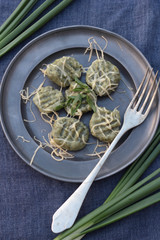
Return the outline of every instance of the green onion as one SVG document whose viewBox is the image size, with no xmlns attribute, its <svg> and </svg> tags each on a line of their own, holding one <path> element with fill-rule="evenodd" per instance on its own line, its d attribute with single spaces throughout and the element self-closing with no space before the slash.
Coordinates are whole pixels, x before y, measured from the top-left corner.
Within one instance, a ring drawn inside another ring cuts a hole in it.
<svg viewBox="0 0 160 240">
<path fill-rule="evenodd" d="M 9 24 L 7 26 L 3 31 L 1 34 L 0 40 L 1 40 L 7 36 L 20 22 L 29 11 L 35 4 L 38 1 L 36 0 L 30 0 L 26 6 L 25 5 L 23 9 L 21 9 L 21 10 L 18 14 L 13 20 L 12 18 L 12 22 Z"/>
<path fill-rule="evenodd" d="M 90 98 L 88 94 L 86 97 L 87 102 L 90 106 L 94 112 L 96 112 L 96 108 L 95 104 L 91 98 Z"/>
<path fill-rule="evenodd" d="M 64 0 L 61 2 L 55 7 L 46 14 L 31 26 L 12 41 L 0 50 L 0 57 L 2 57 L 2 56 L 13 48 L 21 42 L 30 36 L 39 29 L 43 26 L 55 16 L 59 13 L 70 4 L 73 0 Z"/>
<path fill-rule="evenodd" d="M 76 77 L 75 76 L 75 81 L 78 85 L 79 86 L 71 90 L 79 94 L 78 95 L 68 96 L 66 101 L 65 106 L 69 106 L 72 105 L 71 110 L 71 116 L 74 116 L 76 112 L 81 105 L 82 104 L 82 100 L 85 100 L 89 105 L 94 112 L 96 111 L 96 107 L 95 104 L 90 96 L 86 94 L 93 92 L 92 91 L 92 89 L 90 89 L 88 85 L 82 82 Z"/>
<path fill-rule="evenodd" d="M 74 237 L 77 237 L 87 232 L 86 228 L 100 222 L 109 217 L 118 211 L 132 204 L 148 195 L 157 190 L 160 189 L 160 177 L 150 182 L 144 186 L 141 186 L 144 184 L 160 173 L 160 169 L 158 169 L 147 177 L 142 180 L 133 186 L 122 194 L 116 198 L 115 198 L 106 204 L 101 205 L 101 206 L 84 217 L 80 220 L 70 229 L 59 235 L 55 240 L 60 240 L 65 239 L 66 236 L 70 236 L 70 237 L 66 239 L 74 239 L 71 234 L 74 234 Z"/>
<path fill-rule="evenodd" d="M 159 177 L 154 180 L 153 180 L 144 186 L 141 185 L 145 183 L 151 178 L 156 175 L 160 173 L 159 168 L 158 170 L 154 172 L 146 178 L 136 184 L 130 188 L 125 192 L 118 197 L 113 199 L 112 201 L 108 202 L 108 204 L 102 205 L 104 210 L 103 211 L 99 216 L 94 219 L 93 220 L 94 224 L 105 219 L 107 217 L 112 215 L 116 212 L 134 203 L 143 198 L 160 189 L 160 177 Z"/>
<path fill-rule="evenodd" d="M 158 146 L 156 150 L 154 150 L 157 145 L 160 141 L 160 127 L 159 127 L 152 141 L 149 146 L 146 150 L 131 166 L 126 172 L 117 185 L 109 196 L 105 202 L 106 203 L 112 199 L 116 196 L 117 196 L 119 192 L 122 192 L 122 188 L 124 190 L 126 183 L 128 187 L 133 186 L 131 185 L 139 179 L 139 178 L 154 160 L 157 156 L 159 153 L 158 148 Z M 136 179 L 135 177 L 136 174 Z"/>
<path fill-rule="evenodd" d="M 79 94 L 76 96 L 75 97 L 72 103 L 71 114 L 73 116 L 74 116 L 76 112 L 81 105 L 82 103 L 82 99 L 81 94 Z"/>
<path fill-rule="evenodd" d="M 74 92 L 80 92 L 84 89 L 78 87 L 78 88 L 73 89 Z"/>
<path fill-rule="evenodd" d="M 87 89 L 88 90 L 89 89 L 88 85 L 82 82 L 76 77 L 75 78 L 75 82 L 83 89 Z"/>
<path fill-rule="evenodd" d="M 154 172 L 139 182 L 135 184 L 135 183 L 158 155 L 160 154 L 160 143 L 159 145 L 160 137 L 160 127 L 159 127 L 156 134 L 148 148 L 135 163 L 134 162 L 121 179 L 120 181 L 105 202 L 101 206 L 82 218 L 69 229 L 65 231 L 56 237 L 55 240 L 70 240 L 74 239 L 79 240 L 86 234 L 90 232 L 100 228 L 125 217 L 129 215 L 153 204 L 160 201 L 160 192 L 152 195 L 151 194 L 159 189 L 160 189 L 160 177 L 153 180 L 150 180 L 155 176 L 160 173 L 160 169 L 158 169 Z M 151 195 L 150 198 L 146 196 Z M 146 182 L 151 181 L 148 183 Z"/>
<path fill-rule="evenodd" d="M 65 103 L 65 107 L 71 104 L 72 102 L 75 98 L 75 96 L 69 96 L 66 102 Z"/>
<path fill-rule="evenodd" d="M 27 18 L 19 25 L 10 33 L 4 38 L 2 40 L 0 43 L 0 48 L 4 47 L 6 45 L 12 40 L 19 34 L 27 28 L 41 13 L 55 1 L 56 0 L 47 0 L 42 4 Z"/>
<path fill-rule="evenodd" d="M 26 0 L 22 0 L 17 7 L 13 12 L 1 26 L 0 29 L 0 34 L 2 34 L 2 33 L 14 19 L 15 19 L 28 3 L 30 1 Z"/>
<path fill-rule="evenodd" d="M 98 225 L 83 232 L 83 234 L 90 233 L 88 232 L 94 231 L 98 229 L 108 225 L 122 219 L 123 218 L 128 216 L 139 211 L 156 203 L 160 201 L 160 192 L 154 194 L 153 195 L 146 198 L 124 209 L 115 214 L 108 218 L 107 219 L 107 220 Z"/>
<path fill-rule="evenodd" d="M 68 98 L 66 102 L 65 101 L 65 106 L 69 106 L 72 105 L 71 110 L 71 116 L 74 116 L 78 108 L 81 106 L 82 102 L 82 96 L 83 95 L 79 94 L 75 96 L 68 96 Z"/>
<path fill-rule="evenodd" d="M 115 222 L 124 218 L 128 216 L 152 205 L 159 202 L 160 200 L 160 192 L 158 192 L 142 200 L 137 202 L 126 208 L 118 212 L 107 218 L 108 219 L 104 221 L 99 224 L 98 223 L 95 227 L 89 228 L 87 229 L 87 225 L 86 228 L 87 230 L 83 231 L 84 230 L 82 229 L 81 229 L 83 232 L 83 235 L 78 236 L 80 237 L 75 237 L 79 234 L 76 233 L 72 233 L 74 234 L 68 236 L 64 238 L 55 238 L 55 240 L 62 240 L 60 239 L 69 240 L 79 240 L 83 238 L 83 236 L 90 232 L 97 230 L 100 228 L 104 227 Z"/>
</svg>

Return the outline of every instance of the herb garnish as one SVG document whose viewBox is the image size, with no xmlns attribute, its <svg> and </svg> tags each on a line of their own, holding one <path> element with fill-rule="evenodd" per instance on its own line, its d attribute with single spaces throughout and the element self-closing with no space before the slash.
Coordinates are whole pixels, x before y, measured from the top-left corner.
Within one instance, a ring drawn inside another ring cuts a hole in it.
<svg viewBox="0 0 160 240">
<path fill-rule="evenodd" d="M 92 89 L 86 84 L 81 82 L 76 76 L 75 81 L 78 85 L 79 86 L 75 88 L 71 91 L 78 93 L 78 94 L 70 96 L 67 97 L 67 100 L 65 104 L 67 106 L 72 106 L 71 109 L 71 116 L 74 116 L 76 112 L 81 106 L 82 102 L 84 103 L 84 101 L 89 105 L 94 112 L 96 111 L 95 101 L 94 101 L 93 97 L 88 94 L 93 93 Z"/>
</svg>

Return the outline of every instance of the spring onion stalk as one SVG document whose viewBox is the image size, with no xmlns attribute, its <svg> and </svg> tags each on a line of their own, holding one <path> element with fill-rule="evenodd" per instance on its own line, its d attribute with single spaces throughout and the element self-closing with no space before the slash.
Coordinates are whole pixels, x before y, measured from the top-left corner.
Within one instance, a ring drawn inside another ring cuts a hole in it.
<svg viewBox="0 0 160 240">
<path fill-rule="evenodd" d="M 156 150 L 152 152 L 147 159 L 140 168 L 136 171 L 134 175 L 125 185 L 121 190 L 122 191 L 119 191 L 118 195 L 122 192 L 123 192 L 127 189 L 128 189 L 129 186 L 134 184 L 137 180 L 138 179 L 139 179 L 142 174 L 142 171 L 145 171 L 150 165 L 155 158 L 156 160 L 156 158 L 160 153 L 160 144 L 154 149 Z"/>
<path fill-rule="evenodd" d="M 0 50 L 0 57 L 2 57 L 2 56 L 13 48 L 21 42 L 30 36 L 43 26 L 55 16 L 58 14 L 70 4 L 73 0 L 63 0 L 55 7 L 46 14 L 31 26 L 12 41 Z"/>
<path fill-rule="evenodd" d="M 144 186 L 140 187 L 139 189 L 134 191 L 134 189 L 137 189 L 137 185 L 138 185 L 142 183 L 140 182 L 127 190 L 127 191 L 118 197 L 109 202 L 107 208 L 98 218 L 94 219 L 93 218 L 94 224 L 95 224 L 100 221 L 104 220 L 107 217 L 112 215 L 120 210 L 125 208 L 138 201 L 144 198 L 154 192 L 160 189 L 160 177 L 158 177 L 150 182 Z"/>
<path fill-rule="evenodd" d="M 142 164 L 140 163 L 142 162 L 137 162 L 137 163 L 132 171 L 127 177 L 121 186 L 119 187 L 117 193 L 116 191 L 116 195 L 112 195 L 112 198 L 116 196 L 123 192 L 131 186 L 140 178 L 143 173 L 151 164 L 154 160 L 160 153 L 160 144 L 156 146 L 154 151 L 148 156 Z M 159 141 L 160 141 L 160 136 L 156 139 Z M 106 202 L 110 200 L 111 198 L 109 199 L 107 199 Z M 145 158 L 141 159 L 144 160 L 144 159 Z"/>
<path fill-rule="evenodd" d="M 87 233 L 109 224 L 131 214 L 159 201 L 160 201 L 160 193 L 152 195 L 151 197 L 145 198 L 146 197 L 158 189 L 160 189 L 160 177 L 150 182 L 144 186 L 141 186 L 150 180 L 156 175 L 159 174 L 159 169 L 136 184 L 134 184 L 144 172 L 150 165 L 160 152 L 160 144 L 158 144 L 160 140 L 160 127 L 159 127 L 155 136 L 152 142 L 149 147 L 143 155 L 134 163 L 131 166 L 121 179 L 120 182 L 115 189 L 116 194 L 112 195 L 108 201 L 107 201 L 98 208 L 79 220 L 73 227 L 65 231 L 56 237 L 55 240 L 73 240 L 71 239 L 80 240 Z M 140 162 L 139 166 L 140 170 L 137 175 L 137 164 Z M 128 184 L 129 179 L 131 178 L 135 179 Z M 124 190 L 124 186 L 127 184 L 127 187 Z M 139 202 L 144 197 L 145 199 Z"/>
<path fill-rule="evenodd" d="M 27 0 L 22 0 L 17 7 L 13 12 L 7 19 L 0 27 L 0 34 L 2 34 L 2 33 L 9 25 L 19 14 L 22 10 L 27 5 L 29 1 Z"/>
<path fill-rule="evenodd" d="M 16 18 L 12 20 L 12 21 L 1 34 L 0 39 L 1 40 L 7 36 L 21 21 L 35 4 L 38 0 L 32 0 L 28 1 L 28 3 L 19 13 Z"/>
<path fill-rule="evenodd" d="M 83 235 L 98 229 L 108 225 L 122 219 L 123 218 L 128 216 L 141 210 L 154 204 L 158 202 L 160 202 L 160 192 L 158 192 L 130 206 L 122 210 L 108 218 L 106 219 L 108 220 L 104 221 L 100 224 L 83 232 Z"/>
<path fill-rule="evenodd" d="M 79 240 L 83 238 L 86 234 L 94 231 L 106 226 L 122 219 L 126 217 L 152 205 L 156 203 L 160 202 L 160 192 L 158 192 L 142 200 L 141 200 L 122 210 L 117 213 L 116 213 L 109 217 L 107 219 L 93 227 L 87 229 L 87 227 L 86 226 L 86 230 L 81 229 L 81 231 L 83 231 L 83 236 L 82 234 L 79 236 L 75 233 L 64 238 L 62 239 L 65 240 Z"/>
<path fill-rule="evenodd" d="M 28 27 L 41 13 L 55 1 L 56 0 L 47 0 L 37 8 L 33 13 L 20 24 L 10 33 L 4 38 L 2 40 L 0 43 L 0 49 L 6 45 L 11 41 L 18 35 Z"/>
<path fill-rule="evenodd" d="M 66 238 L 64 237 L 70 236 L 67 239 L 74 239 L 79 236 L 84 234 L 84 232 L 88 227 L 96 224 L 102 221 L 115 213 L 120 210 L 132 204 L 148 195 L 157 190 L 160 189 L 160 177 L 159 177 L 145 185 L 144 184 L 146 183 L 158 174 L 160 173 L 160 169 L 157 169 L 157 170 L 130 188 L 122 194 L 109 202 L 100 206 L 100 207 L 96 209 L 84 217 L 80 220 L 70 229 L 59 235 L 55 240 L 61 240 Z"/>
<path fill-rule="evenodd" d="M 148 165 L 146 163 L 146 167 L 145 169 L 143 163 L 145 163 L 145 160 L 148 158 L 151 153 L 153 157 L 154 153 L 156 157 L 158 154 L 158 150 L 153 153 L 152 152 L 154 150 L 157 145 L 160 141 L 160 126 L 159 126 L 153 139 L 149 146 L 143 154 L 134 162 L 126 172 L 118 183 L 116 187 L 114 188 L 112 192 L 106 200 L 105 203 L 106 203 L 112 199 L 121 191 L 121 192 L 125 190 L 124 189 L 126 185 L 126 183 L 128 187 L 132 186 L 133 182 L 132 178 L 133 178 L 141 166 L 141 169 L 137 175 L 137 178 L 134 178 L 134 182 L 143 174 L 147 167 L 152 163 L 155 158 L 150 157 L 148 161 Z"/>
</svg>

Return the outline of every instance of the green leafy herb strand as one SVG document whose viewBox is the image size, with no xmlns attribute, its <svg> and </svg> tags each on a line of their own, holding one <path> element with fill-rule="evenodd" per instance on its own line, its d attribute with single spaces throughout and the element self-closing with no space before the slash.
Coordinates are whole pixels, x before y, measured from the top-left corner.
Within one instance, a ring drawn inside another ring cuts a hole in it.
<svg viewBox="0 0 160 240">
<path fill-rule="evenodd" d="M 99 224 L 94 227 L 90 228 L 89 229 L 84 231 L 83 234 L 86 234 L 93 231 L 98 230 L 98 229 L 106 226 L 117 221 L 122 219 L 123 218 L 128 216 L 139 211 L 156 203 L 160 202 L 160 192 L 154 194 L 153 195 L 146 198 L 142 200 L 137 202 L 130 206 L 122 210 L 117 213 L 116 213 Z"/>
<path fill-rule="evenodd" d="M 90 106 L 94 112 L 96 112 L 96 108 L 95 104 L 89 96 L 87 94 L 86 98 L 87 102 Z"/>
<path fill-rule="evenodd" d="M 75 113 L 81 105 L 82 103 L 82 99 L 81 94 L 79 94 L 76 96 L 75 97 L 72 103 L 71 114 L 73 117 Z"/>
<path fill-rule="evenodd" d="M 0 27 L 0 36 L 2 33 L 9 25 L 19 14 L 22 10 L 23 9 L 24 9 L 26 5 L 27 5 L 29 1 L 27 0 L 22 0 L 17 7 L 13 12 L 7 19 Z"/>
<path fill-rule="evenodd" d="M 90 232 L 105 226 L 119 220 L 123 218 L 155 203 L 160 201 L 160 192 L 153 194 L 156 191 L 160 189 L 160 177 L 156 178 L 155 177 L 156 175 L 160 174 L 160 169 L 158 169 L 148 176 L 142 180 L 136 183 L 140 177 L 153 161 L 160 153 L 160 143 L 159 145 L 160 137 L 160 127 L 159 127 L 156 134 L 148 148 L 135 163 L 134 162 L 121 179 L 116 188 L 115 194 L 111 194 L 108 201 L 108 197 L 105 203 L 101 205 L 101 206 L 82 218 L 69 229 L 65 231 L 56 237 L 55 240 L 80 240 L 86 234 Z M 152 180 L 154 178 L 156 179 Z"/>
<path fill-rule="evenodd" d="M 76 112 L 81 105 L 84 99 L 95 113 L 96 109 L 95 103 L 89 95 L 89 93 L 92 93 L 92 89 L 90 89 L 88 85 L 82 82 L 81 82 L 76 76 L 75 81 L 78 85 L 79 86 L 71 90 L 74 92 L 79 94 L 77 95 L 67 96 L 66 106 L 72 106 L 71 109 L 71 116 L 74 116 Z"/>
<path fill-rule="evenodd" d="M 123 176 L 107 199 L 106 199 L 105 203 L 106 203 L 118 195 L 120 191 L 122 191 L 126 185 L 126 183 L 128 187 L 131 187 L 133 183 L 136 182 L 139 178 L 150 165 L 152 163 L 159 153 L 159 148 L 155 149 L 157 145 L 160 141 L 160 127 L 159 127 L 152 141 L 146 150 L 130 167 Z M 140 169 L 139 173 L 137 175 L 137 171 Z M 137 177 L 135 179 L 135 173 Z M 134 178 L 134 182 L 133 181 L 133 176 Z M 150 155 L 151 154 L 153 155 Z"/>
<path fill-rule="evenodd" d="M 65 239 L 66 236 L 72 236 L 72 233 L 74 233 L 74 237 L 76 236 L 77 237 L 84 234 L 85 233 L 87 233 L 86 226 L 87 225 L 93 226 L 98 223 L 105 220 L 116 212 L 132 204 L 150 194 L 160 188 L 160 177 L 154 180 L 153 180 L 144 186 L 142 185 L 144 184 L 160 173 L 160 169 L 158 169 L 147 177 L 142 180 L 133 186 L 125 192 L 119 196 L 120 197 L 115 198 L 106 204 L 104 204 L 99 207 L 81 219 L 71 228 L 58 236 L 59 237 L 54 239 L 56 240 L 60 240 Z M 67 237 L 68 240 L 71 239 L 77 239 L 71 237 Z M 78 231 L 80 227 L 81 231 Z"/>
<path fill-rule="evenodd" d="M 19 13 L 15 19 L 13 19 L 11 23 L 7 25 L 6 30 L 5 28 L 1 35 L 0 40 L 1 40 L 8 36 L 8 35 L 11 31 L 15 29 L 15 28 L 29 11 L 35 4 L 38 0 L 31 0 L 27 2 L 29 3 L 25 6 L 24 7 Z"/>
<path fill-rule="evenodd" d="M 63 0 L 55 7 L 46 14 L 31 26 L 23 32 L 12 41 L 0 50 L 0 57 L 1 57 L 9 51 L 16 46 L 21 42 L 30 36 L 39 29 L 43 26 L 55 16 L 58 14 L 70 4 L 73 0 Z"/>
<path fill-rule="evenodd" d="M 27 28 L 41 13 L 54 2 L 56 1 L 54 0 L 47 0 L 42 4 L 28 17 L 12 31 L 8 34 L 6 35 L 8 36 L 4 37 L 0 43 L 0 48 L 4 47 L 6 45 L 11 41 L 19 34 Z"/>
<path fill-rule="evenodd" d="M 82 89 L 86 89 L 89 90 L 89 86 L 86 84 L 82 82 L 76 77 L 75 76 L 75 81 Z"/>
</svg>

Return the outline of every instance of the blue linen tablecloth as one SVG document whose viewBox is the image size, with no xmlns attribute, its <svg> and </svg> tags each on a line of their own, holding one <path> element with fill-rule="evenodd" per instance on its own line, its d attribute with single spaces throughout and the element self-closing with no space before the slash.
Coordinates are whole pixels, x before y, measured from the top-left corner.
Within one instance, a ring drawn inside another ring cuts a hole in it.
<svg viewBox="0 0 160 240">
<path fill-rule="evenodd" d="M 24 163 L 11 148 L 1 128 L 0 129 L 0 240 L 52 240 L 57 235 L 52 233 L 50 228 L 52 215 L 57 209 L 71 194 L 80 184 L 74 183 L 67 183 L 52 179 L 37 172 Z M 26 40 L 0 59 L 0 79 L 1 79 L 8 65 L 17 52 L 31 40 L 43 33 L 63 26 L 80 25 L 89 25 L 103 28 L 119 34 L 127 39 L 135 45 L 144 55 L 148 60 L 153 68 L 157 71 L 160 66 L 159 62 L 160 50 L 160 1 L 156 0 L 152 1 L 148 0 L 132 0 L 90 0 L 86 1 L 82 0 L 75 0 L 73 3 L 33 35 Z M 156 204 L 148 208 L 100 230 L 87 235 L 84 239 L 89 240 L 156 240 L 160 239 L 160 229 L 159 225 L 160 217 L 160 204 Z M 126 171 L 124 170 L 111 177 L 95 182 L 89 192 L 80 212 L 79 217 L 83 216 L 103 203 L 122 175 Z M 0 0 L 0 26 L 4 21 L 12 12 L 21 0 L 8 1 L 10 0 Z M 145 174 L 146 175 L 159 167 L 160 155 L 150 167 Z M 44 1 L 39 0 L 35 7 Z"/>
</svg>

